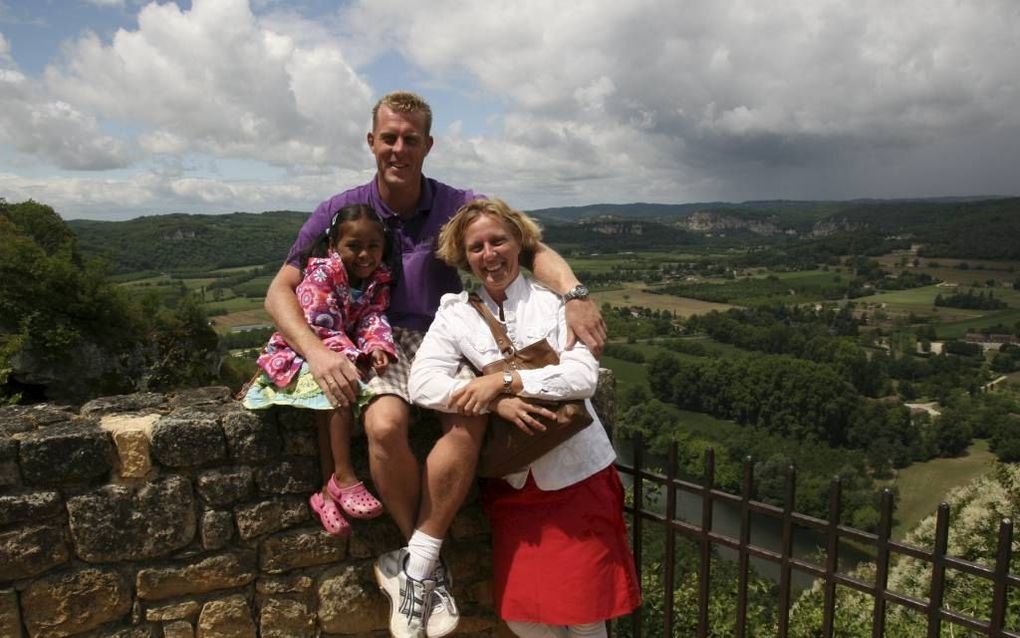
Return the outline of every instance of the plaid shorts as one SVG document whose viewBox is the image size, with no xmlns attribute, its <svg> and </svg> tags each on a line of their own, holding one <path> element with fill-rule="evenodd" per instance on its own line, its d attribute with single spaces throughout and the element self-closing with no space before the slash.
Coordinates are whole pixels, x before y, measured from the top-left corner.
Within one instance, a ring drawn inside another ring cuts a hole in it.
<svg viewBox="0 0 1020 638">
<path fill-rule="evenodd" d="M 381 375 L 372 376 L 367 382 L 367 388 L 375 396 L 389 394 L 399 396 L 407 403 L 411 403 L 407 386 L 412 361 L 424 337 L 425 332 L 396 327 L 392 329 L 395 346 L 397 350 L 398 360 L 390 363 Z M 473 379 L 476 375 L 467 363 L 463 362 L 456 372 L 456 378 L 467 380 Z"/>
</svg>

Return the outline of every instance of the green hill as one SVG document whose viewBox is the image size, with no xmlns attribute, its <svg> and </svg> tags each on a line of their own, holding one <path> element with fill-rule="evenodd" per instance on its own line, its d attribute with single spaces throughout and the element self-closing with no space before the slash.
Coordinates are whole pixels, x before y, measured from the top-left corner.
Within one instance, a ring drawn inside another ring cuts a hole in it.
<svg viewBox="0 0 1020 638">
<path fill-rule="evenodd" d="M 259 214 L 237 213 L 222 215 L 199 215 L 177 214 L 143 217 L 121 222 L 71 220 L 66 223 L 77 235 L 79 248 L 85 256 L 102 258 L 110 263 L 114 274 L 150 270 L 163 272 L 200 271 L 256 264 L 281 263 L 309 213 L 292 211 L 273 211 Z"/>
</svg>

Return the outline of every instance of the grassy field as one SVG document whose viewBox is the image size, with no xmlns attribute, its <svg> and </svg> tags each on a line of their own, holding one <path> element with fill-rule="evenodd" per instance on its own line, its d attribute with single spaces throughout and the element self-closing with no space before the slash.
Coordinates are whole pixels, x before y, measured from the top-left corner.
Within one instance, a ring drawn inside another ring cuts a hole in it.
<svg viewBox="0 0 1020 638">
<path fill-rule="evenodd" d="M 936 332 L 939 338 L 963 338 L 966 333 L 971 330 L 977 330 L 1001 324 L 1010 327 L 1020 321 L 1020 308 L 1011 308 L 1002 310 L 990 311 L 980 317 L 969 319 L 941 323 L 936 326 Z"/>
<path fill-rule="evenodd" d="M 641 306 L 656 310 L 667 310 L 675 314 L 679 317 L 687 317 L 698 314 L 705 314 L 713 310 L 724 311 L 734 307 L 728 304 L 723 304 L 670 295 L 646 292 L 647 285 L 640 282 L 625 282 L 622 287 L 614 290 L 593 293 L 593 297 L 598 305 L 606 303 L 619 307 L 630 306 Z"/>
<path fill-rule="evenodd" d="M 263 298 L 241 297 L 235 297 L 221 301 L 205 303 L 204 307 L 210 310 L 226 310 L 228 314 L 244 311 L 262 309 L 264 301 Z M 221 316 L 216 318 L 222 318 L 222 314 Z"/>
<path fill-rule="evenodd" d="M 941 280 L 966 285 L 985 282 L 989 279 L 1010 283 L 1020 277 L 1020 262 L 1007 260 L 996 261 L 990 260 L 967 260 L 944 258 L 919 258 L 919 266 L 906 268 L 900 265 L 905 255 L 911 264 L 915 256 L 897 252 L 877 258 L 878 262 L 887 270 L 894 273 L 904 269 L 910 272 L 926 273 Z M 960 263 L 967 263 L 968 269 L 959 268 Z"/>
<path fill-rule="evenodd" d="M 256 309 L 244 310 L 223 315 L 215 316 L 210 319 L 214 322 L 214 327 L 219 333 L 228 332 L 236 328 L 244 326 L 271 326 L 272 324 L 267 313 L 260 307 Z"/>
<path fill-rule="evenodd" d="M 962 338 L 967 331 L 1000 324 L 1011 326 L 1020 320 L 1020 292 L 1012 289 L 1000 288 L 995 289 L 995 296 L 1009 304 L 1010 308 L 999 310 L 976 310 L 934 306 L 934 298 L 939 294 L 946 296 L 962 289 L 928 286 L 907 290 L 885 292 L 855 299 L 855 303 L 882 305 L 887 314 L 895 316 L 905 316 L 911 313 L 920 317 L 937 317 L 936 332 L 940 338 Z"/>
<path fill-rule="evenodd" d="M 914 464 L 899 471 L 896 478 L 886 483 L 887 486 L 895 485 L 899 491 L 896 512 L 897 523 L 893 531 L 894 538 L 902 538 L 923 518 L 935 512 L 939 503 L 944 499 L 947 492 L 976 478 L 989 470 L 995 455 L 989 451 L 987 441 L 978 440 L 968 448 L 966 455 L 958 458 L 941 458 Z"/>
</svg>

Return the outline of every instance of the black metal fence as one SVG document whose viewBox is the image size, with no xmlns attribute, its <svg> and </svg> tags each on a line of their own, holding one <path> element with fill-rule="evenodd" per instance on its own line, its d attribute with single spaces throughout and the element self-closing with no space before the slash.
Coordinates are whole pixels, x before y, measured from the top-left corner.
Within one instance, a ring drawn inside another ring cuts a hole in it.
<svg viewBox="0 0 1020 638">
<path fill-rule="evenodd" d="M 841 524 L 841 485 L 837 478 L 832 481 L 827 521 L 795 512 L 795 469 L 790 467 L 786 475 L 784 506 L 778 507 L 751 499 L 754 483 L 752 460 L 744 460 L 741 492 L 739 496 L 715 489 L 715 467 L 713 450 L 706 451 L 703 480 L 698 484 L 677 477 L 677 447 L 675 442 L 669 451 L 664 474 L 644 468 L 645 449 L 640 434 L 635 435 L 632 467 L 618 462 L 619 473 L 632 478 L 633 500 L 626 510 L 631 517 L 633 550 L 639 571 L 642 567 L 642 535 L 646 524 L 664 527 L 665 539 L 661 581 L 664 604 L 662 626 L 643 626 L 640 612 L 618 622 L 628 623 L 631 636 L 674 636 L 676 610 L 672 607 L 677 533 L 690 538 L 698 544 L 698 574 L 697 637 L 727 635 L 730 631 L 709 627 L 709 598 L 714 548 L 728 548 L 736 552 L 738 577 L 733 635 L 740 638 L 748 635 L 748 589 L 752 556 L 779 566 L 776 636 L 785 638 L 789 635 L 791 605 L 793 601 L 792 573 L 796 570 L 820 580 L 823 591 L 822 624 L 813 634 L 825 638 L 849 635 L 835 625 L 836 589 L 840 585 L 866 594 L 873 602 L 870 631 L 873 638 L 885 636 L 887 610 L 891 603 L 924 615 L 929 638 L 941 637 L 943 626 L 969 630 L 980 636 L 1020 638 L 1020 634 L 1004 629 L 1009 589 L 1020 585 L 1020 577 L 1009 572 L 1014 528 L 1010 519 L 1000 520 L 995 565 L 991 568 L 947 554 L 950 507 L 943 502 L 938 508 L 934 548 L 918 548 L 892 539 L 893 495 L 887 489 L 881 494 L 880 521 L 875 534 Z M 943 606 L 947 569 L 990 581 L 992 590 L 991 612 L 988 618 L 976 618 Z M 925 600 L 888 589 L 889 566 L 901 556 L 913 558 L 931 565 L 929 596 Z M 875 556 L 875 575 L 872 583 L 840 569 L 840 543 L 848 541 L 869 549 Z M 751 543 L 752 516 L 763 516 L 775 519 L 781 526 L 779 551 Z M 824 537 L 824 554 L 818 561 L 794 556 L 793 548 L 794 529 L 813 530 Z M 740 526 L 737 538 L 713 530 L 713 504 L 729 503 L 740 510 Z M 677 519 L 676 506 L 679 490 L 700 497 L 701 515 L 697 523 Z M 645 509 L 645 496 L 648 489 L 659 490 L 665 497 L 664 512 Z"/>
</svg>

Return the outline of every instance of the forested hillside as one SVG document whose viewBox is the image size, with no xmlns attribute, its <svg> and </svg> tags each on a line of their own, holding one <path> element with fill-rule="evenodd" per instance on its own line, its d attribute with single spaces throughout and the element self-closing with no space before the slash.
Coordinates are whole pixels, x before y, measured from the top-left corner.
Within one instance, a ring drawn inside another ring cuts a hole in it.
<svg viewBox="0 0 1020 638">
<path fill-rule="evenodd" d="M 259 214 L 239 213 L 224 215 L 192 215 L 178 214 L 144 217 L 122 222 L 108 222 L 85 220 L 72 220 L 66 223 L 77 236 L 80 250 L 86 255 L 103 258 L 111 264 L 114 273 L 145 271 L 190 271 L 282 262 L 300 227 L 308 216 L 307 212 L 273 211 Z"/>
<path fill-rule="evenodd" d="M 107 280 L 104 264 L 83 257 L 74 235 L 51 207 L 30 201 L 11 205 L 0 198 L 0 403 L 45 400 L 74 403 L 100 395 L 151 389 L 165 389 L 209 383 L 219 375 L 222 355 L 216 334 L 210 327 L 204 311 L 191 294 L 176 298 L 174 307 L 166 307 L 156 294 L 133 298 Z"/>
</svg>

